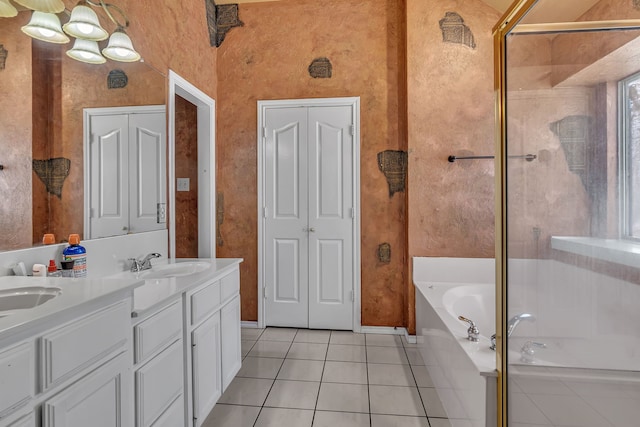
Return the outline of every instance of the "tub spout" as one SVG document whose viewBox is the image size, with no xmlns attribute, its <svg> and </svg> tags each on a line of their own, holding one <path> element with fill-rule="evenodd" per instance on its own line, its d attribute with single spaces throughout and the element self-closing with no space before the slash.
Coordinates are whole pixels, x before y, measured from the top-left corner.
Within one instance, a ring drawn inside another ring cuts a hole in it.
<svg viewBox="0 0 640 427">
<path fill-rule="evenodd" d="M 514 316 L 508 321 L 507 328 L 507 337 L 510 337 L 518 325 L 522 320 L 527 320 L 532 322 L 536 320 L 535 316 L 531 314 L 527 313 L 523 313 Z"/>
</svg>

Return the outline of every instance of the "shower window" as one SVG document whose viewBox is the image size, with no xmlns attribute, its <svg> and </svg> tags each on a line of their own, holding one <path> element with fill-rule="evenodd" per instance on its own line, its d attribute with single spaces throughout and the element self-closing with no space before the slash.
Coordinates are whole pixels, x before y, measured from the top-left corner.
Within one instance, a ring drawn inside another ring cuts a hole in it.
<svg viewBox="0 0 640 427">
<path fill-rule="evenodd" d="M 640 72 L 621 81 L 619 85 L 621 103 L 620 110 L 621 116 L 620 167 L 621 200 L 622 204 L 621 208 L 622 236 L 628 239 L 640 240 L 640 166 L 640 119 Z"/>
</svg>

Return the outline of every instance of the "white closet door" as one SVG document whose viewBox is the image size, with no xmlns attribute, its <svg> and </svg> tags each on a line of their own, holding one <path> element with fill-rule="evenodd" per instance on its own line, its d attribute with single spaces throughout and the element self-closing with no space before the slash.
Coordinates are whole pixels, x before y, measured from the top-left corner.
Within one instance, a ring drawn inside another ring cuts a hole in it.
<svg viewBox="0 0 640 427">
<path fill-rule="evenodd" d="M 270 108 L 266 110 L 264 185 L 265 213 L 264 281 L 265 287 L 265 319 L 266 325 L 353 330 L 353 310 L 352 293 L 354 288 L 353 265 L 353 220 L 352 216 L 354 184 L 353 179 L 353 112 L 350 106 L 331 107 L 304 107 Z"/>
<path fill-rule="evenodd" d="M 301 327 L 308 328 L 308 249 L 307 152 L 307 108 L 273 108 L 266 112 L 265 165 L 265 231 L 264 272 L 266 321 L 267 325 Z"/>
<path fill-rule="evenodd" d="M 90 139 L 89 143 L 91 171 L 90 176 L 91 199 L 90 204 L 90 234 L 92 238 L 128 234 L 129 216 L 129 194 L 127 181 L 129 172 L 129 154 L 128 150 L 129 142 L 128 117 L 125 113 L 107 116 L 91 116 L 90 121 Z"/>
<path fill-rule="evenodd" d="M 353 138 L 351 134 L 352 118 L 352 108 L 347 106 L 309 108 L 308 134 L 309 148 L 309 260 L 309 327 L 321 329 L 353 329 L 353 305 L 352 301 L 353 281 L 353 220 L 352 216 L 353 200 Z"/>
<path fill-rule="evenodd" d="M 129 227 L 132 232 L 159 230 L 166 228 L 166 223 L 158 221 L 158 203 L 166 204 L 166 146 L 165 135 L 166 121 L 164 112 L 156 113 L 137 113 L 129 115 L 129 151 L 130 165 L 129 182 L 130 206 Z"/>
</svg>

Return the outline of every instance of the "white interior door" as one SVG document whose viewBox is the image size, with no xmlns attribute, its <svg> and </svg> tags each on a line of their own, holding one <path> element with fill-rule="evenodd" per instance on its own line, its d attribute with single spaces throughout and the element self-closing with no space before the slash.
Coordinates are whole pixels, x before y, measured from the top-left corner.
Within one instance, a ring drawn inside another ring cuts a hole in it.
<svg viewBox="0 0 640 427">
<path fill-rule="evenodd" d="M 349 330 L 353 328 L 353 312 L 352 293 L 354 288 L 353 261 L 353 193 L 354 189 L 353 170 L 353 112 L 351 106 L 267 108 L 265 116 L 264 193 L 264 275 L 265 319 L 267 325 Z"/>
<path fill-rule="evenodd" d="M 90 221 L 90 235 L 84 238 L 92 238 L 104 236 L 113 236 L 127 234 L 129 222 L 129 194 L 126 186 L 129 172 L 129 141 L 128 114 L 115 114 L 106 116 L 102 115 L 91 116 L 89 120 L 89 141 L 90 207 L 89 217 Z"/>
<path fill-rule="evenodd" d="M 130 205 L 129 227 L 132 232 L 160 230 L 166 228 L 164 216 L 157 213 L 159 209 L 164 210 L 166 206 L 166 140 L 165 136 L 166 120 L 164 111 L 153 113 L 137 113 L 129 115 L 129 152 L 130 164 L 129 183 Z"/>
</svg>

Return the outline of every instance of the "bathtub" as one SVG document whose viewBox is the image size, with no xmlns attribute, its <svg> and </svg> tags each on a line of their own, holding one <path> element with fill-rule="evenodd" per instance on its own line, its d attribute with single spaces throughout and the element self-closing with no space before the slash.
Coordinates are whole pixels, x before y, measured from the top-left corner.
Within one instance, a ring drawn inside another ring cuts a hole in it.
<svg viewBox="0 0 640 427">
<path fill-rule="evenodd" d="M 495 287 L 493 278 L 494 260 L 488 259 L 414 258 L 413 274 L 416 297 L 416 334 L 421 355 L 452 427 L 464 426 L 483 427 L 497 425 L 497 380 L 495 351 L 490 350 L 490 337 L 495 331 Z M 457 319 L 461 315 L 476 322 L 481 335 L 478 342 L 472 342 L 467 339 L 468 325 Z"/>
</svg>

